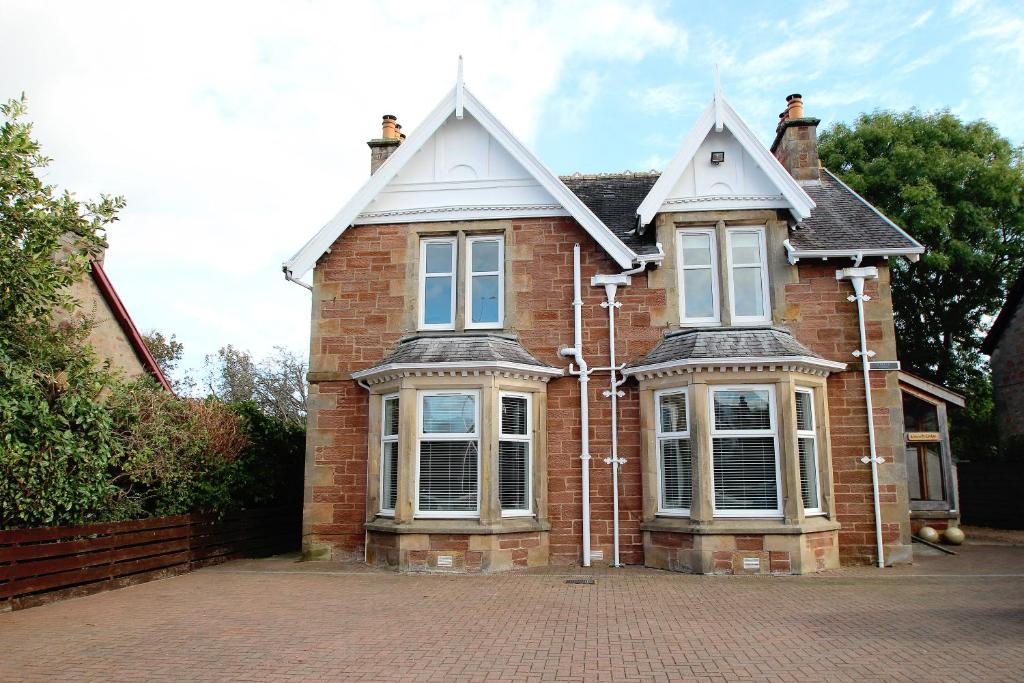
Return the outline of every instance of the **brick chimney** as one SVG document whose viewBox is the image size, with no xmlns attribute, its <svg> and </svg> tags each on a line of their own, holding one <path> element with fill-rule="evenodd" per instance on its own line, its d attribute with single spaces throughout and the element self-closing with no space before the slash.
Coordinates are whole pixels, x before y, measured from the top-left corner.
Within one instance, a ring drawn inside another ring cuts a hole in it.
<svg viewBox="0 0 1024 683">
<path fill-rule="evenodd" d="M 398 123 L 395 116 L 389 114 L 382 117 L 382 134 L 380 138 L 372 139 L 367 143 L 371 150 L 371 174 L 375 173 L 380 166 L 384 163 L 404 140 L 406 136 L 400 132 L 401 127 Z"/>
<path fill-rule="evenodd" d="M 820 167 L 817 146 L 816 126 L 820 123 L 819 119 L 805 116 L 801 94 L 793 94 L 786 97 L 787 107 L 779 116 L 777 131 L 771 150 L 775 156 L 797 181 L 820 181 Z"/>
</svg>

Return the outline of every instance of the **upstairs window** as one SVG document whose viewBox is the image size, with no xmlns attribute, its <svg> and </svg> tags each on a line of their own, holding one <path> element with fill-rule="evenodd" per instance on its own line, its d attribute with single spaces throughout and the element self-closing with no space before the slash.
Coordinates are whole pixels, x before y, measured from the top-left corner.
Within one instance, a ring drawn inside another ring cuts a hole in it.
<svg viewBox="0 0 1024 683">
<path fill-rule="evenodd" d="M 479 420 L 478 405 L 479 393 L 475 391 L 434 391 L 419 393 L 419 419 L 416 515 L 420 517 L 477 517 L 479 513 Z"/>
<path fill-rule="evenodd" d="M 727 228 L 726 235 L 730 288 L 731 317 L 734 325 L 771 323 L 764 229 L 760 227 Z"/>
<path fill-rule="evenodd" d="M 504 291 L 503 274 L 503 240 L 499 237 L 471 237 L 466 240 L 468 254 L 466 274 L 466 328 L 500 328 L 503 324 Z"/>
<path fill-rule="evenodd" d="M 680 300 L 681 322 L 685 325 L 716 323 L 720 322 L 716 238 L 715 229 L 685 229 L 678 232 L 680 271 Z"/>
<path fill-rule="evenodd" d="M 781 500 L 777 440 L 776 415 L 773 386 L 742 385 L 730 387 L 716 387 L 711 389 L 712 409 L 712 464 L 714 488 L 714 512 L 717 517 L 781 517 Z"/>
<path fill-rule="evenodd" d="M 457 242 L 455 237 L 422 239 L 421 243 L 419 296 L 420 300 L 420 328 L 425 329 L 454 329 L 455 318 L 456 289 L 455 285 Z"/>
<path fill-rule="evenodd" d="M 383 407 L 382 416 L 381 441 L 380 496 L 380 514 L 393 517 L 397 500 L 398 485 L 399 435 L 399 398 L 397 393 L 383 397 L 382 402 Z"/>
<path fill-rule="evenodd" d="M 821 514 L 820 485 L 815 412 L 813 405 L 813 392 L 809 389 L 798 389 L 795 394 L 796 408 L 797 435 L 802 503 L 806 514 Z"/>
<path fill-rule="evenodd" d="M 502 392 L 501 397 L 501 417 L 498 459 L 499 498 L 503 516 L 531 515 L 531 406 L 529 394 L 509 393 Z"/>
<path fill-rule="evenodd" d="M 656 436 L 657 440 L 659 480 L 659 512 L 677 515 L 689 515 L 692 497 L 692 477 L 693 469 L 687 405 L 688 392 L 684 389 L 659 392 L 656 399 L 658 416 Z"/>
</svg>

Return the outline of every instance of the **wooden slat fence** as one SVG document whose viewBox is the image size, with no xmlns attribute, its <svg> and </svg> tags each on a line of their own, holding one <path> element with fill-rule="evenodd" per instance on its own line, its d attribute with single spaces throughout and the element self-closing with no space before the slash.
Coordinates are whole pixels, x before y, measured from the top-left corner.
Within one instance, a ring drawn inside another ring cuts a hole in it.
<svg viewBox="0 0 1024 683">
<path fill-rule="evenodd" d="M 24 608 L 55 600 L 98 592 L 183 573 L 236 558 L 264 556 L 298 549 L 300 537 L 300 514 L 293 508 L 244 511 L 221 517 L 196 514 L 68 527 L 17 529 L 0 531 L 0 611 Z"/>
</svg>

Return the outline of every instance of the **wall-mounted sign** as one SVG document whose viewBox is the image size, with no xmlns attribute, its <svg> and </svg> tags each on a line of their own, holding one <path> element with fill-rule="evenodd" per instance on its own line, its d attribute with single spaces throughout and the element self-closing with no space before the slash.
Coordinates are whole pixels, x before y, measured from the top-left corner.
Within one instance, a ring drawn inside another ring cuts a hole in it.
<svg viewBox="0 0 1024 683">
<path fill-rule="evenodd" d="M 905 436 L 908 442 L 936 442 L 941 440 L 941 436 L 939 432 L 907 432 Z"/>
</svg>

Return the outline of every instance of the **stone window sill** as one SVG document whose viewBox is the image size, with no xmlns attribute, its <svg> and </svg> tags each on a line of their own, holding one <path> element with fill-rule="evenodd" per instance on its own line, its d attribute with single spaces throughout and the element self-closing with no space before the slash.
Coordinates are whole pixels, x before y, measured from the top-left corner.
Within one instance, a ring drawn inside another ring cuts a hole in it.
<svg viewBox="0 0 1024 683">
<path fill-rule="evenodd" d="M 671 532 L 706 535 L 721 534 L 751 535 L 758 534 L 805 534 L 836 530 L 840 528 L 840 524 L 825 517 L 807 517 L 802 524 L 787 523 L 783 520 L 765 519 L 718 519 L 708 522 L 697 522 L 687 518 L 676 518 L 660 517 L 655 520 L 641 523 L 641 529 L 645 531 Z"/>
<path fill-rule="evenodd" d="M 552 525 L 546 520 L 539 520 L 534 517 L 507 517 L 494 524 L 485 524 L 476 519 L 416 519 L 411 522 L 397 523 L 390 517 L 377 517 L 376 519 L 365 524 L 365 528 L 370 531 L 401 534 L 454 534 L 485 535 L 545 531 L 549 531 Z"/>
</svg>

